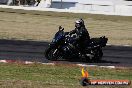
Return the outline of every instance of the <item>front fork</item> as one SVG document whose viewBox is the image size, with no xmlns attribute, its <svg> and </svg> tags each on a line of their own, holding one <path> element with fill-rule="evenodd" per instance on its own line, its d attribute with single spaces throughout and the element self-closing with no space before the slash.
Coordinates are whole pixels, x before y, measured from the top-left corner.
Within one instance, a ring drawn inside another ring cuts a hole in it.
<svg viewBox="0 0 132 88">
<path fill-rule="evenodd" d="M 58 54 L 58 52 L 61 53 L 61 46 L 53 43 L 51 43 L 50 46 L 50 48 L 54 48 L 55 49 L 53 53 L 53 56 L 55 56 L 57 52 Z M 60 54 L 59 53 L 59 55 L 60 55 Z"/>
<path fill-rule="evenodd" d="M 53 55 L 55 55 L 58 49 L 56 48 L 54 52 L 53 51 Z"/>
</svg>

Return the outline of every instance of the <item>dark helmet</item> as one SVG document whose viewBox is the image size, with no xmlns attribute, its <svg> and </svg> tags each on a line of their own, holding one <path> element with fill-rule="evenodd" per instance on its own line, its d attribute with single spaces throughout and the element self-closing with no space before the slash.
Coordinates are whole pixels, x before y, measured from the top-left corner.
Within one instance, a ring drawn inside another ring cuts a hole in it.
<svg viewBox="0 0 132 88">
<path fill-rule="evenodd" d="M 75 22 L 75 27 L 78 28 L 85 26 L 84 23 L 85 22 L 81 19 L 80 19 L 76 21 Z"/>
</svg>

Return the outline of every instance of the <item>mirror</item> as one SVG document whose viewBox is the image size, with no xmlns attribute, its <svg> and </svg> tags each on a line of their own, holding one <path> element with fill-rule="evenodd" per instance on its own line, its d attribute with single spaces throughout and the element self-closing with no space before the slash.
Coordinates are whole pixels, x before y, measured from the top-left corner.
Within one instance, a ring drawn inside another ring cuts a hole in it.
<svg viewBox="0 0 132 88">
<path fill-rule="evenodd" d="M 59 26 L 59 30 L 62 29 L 62 26 Z"/>
<path fill-rule="evenodd" d="M 59 31 L 63 31 L 65 29 L 61 26 L 59 26 Z"/>
</svg>

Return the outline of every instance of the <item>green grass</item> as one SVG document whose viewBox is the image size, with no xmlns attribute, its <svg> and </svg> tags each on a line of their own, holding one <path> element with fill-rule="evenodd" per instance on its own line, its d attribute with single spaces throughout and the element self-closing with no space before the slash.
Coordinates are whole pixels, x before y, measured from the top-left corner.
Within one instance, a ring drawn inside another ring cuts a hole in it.
<svg viewBox="0 0 132 88">
<path fill-rule="evenodd" d="M 79 84 L 79 80 L 81 77 L 81 67 L 76 66 L 72 65 L 60 65 L 62 64 L 56 65 L 48 65 L 50 66 L 39 64 L 26 65 L 20 64 L 4 64 L 0 63 L 0 88 L 73 88 L 78 87 L 76 88 L 81 88 L 81 85 Z M 94 67 L 89 67 L 85 68 L 87 69 L 90 75 L 90 79 L 125 79 L 132 80 L 132 68 L 124 68 L 110 69 Z M 131 88 L 132 86 L 132 85 L 128 86 L 117 86 L 117 88 Z M 89 88 L 102 88 L 101 86 L 92 86 Z M 110 86 L 105 86 L 104 88 L 114 88 L 116 87 Z"/>
<path fill-rule="evenodd" d="M 131 37 L 132 31 L 132 17 L 118 16 L 97 15 L 93 14 L 84 14 L 66 13 L 51 12 L 43 11 L 28 11 L 20 10 L 6 9 L 0 8 L 0 39 L 5 39 L 22 40 L 26 40 L 45 41 L 51 41 L 51 40 L 56 32 L 58 31 L 58 26 L 61 25 L 65 28 L 65 31 L 72 31 L 70 30 L 74 29 L 74 24 L 75 20 L 79 18 L 83 18 L 85 21 L 86 26 L 89 32 L 91 37 L 99 37 L 104 35 L 104 36 L 108 37 L 109 40 L 108 41 L 109 44 L 120 45 L 129 44 L 127 45 L 132 45 L 132 35 Z"/>
</svg>

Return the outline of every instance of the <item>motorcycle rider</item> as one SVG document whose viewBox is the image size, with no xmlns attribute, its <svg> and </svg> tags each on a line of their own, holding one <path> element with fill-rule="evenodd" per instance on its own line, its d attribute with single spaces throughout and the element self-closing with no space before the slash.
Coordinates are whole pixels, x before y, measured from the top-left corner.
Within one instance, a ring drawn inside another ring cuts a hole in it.
<svg viewBox="0 0 132 88">
<path fill-rule="evenodd" d="M 90 38 L 89 34 L 86 28 L 85 27 L 84 21 L 82 19 L 78 19 L 80 20 L 75 21 L 75 29 L 69 32 L 70 35 L 75 34 L 78 36 L 75 38 L 76 42 L 76 46 L 75 47 L 77 46 L 79 50 L 80 50 L 82 54 L 85 52 L 83 52 L 85 48 L 85 47 L 89 42 Z"/>
</svg>

